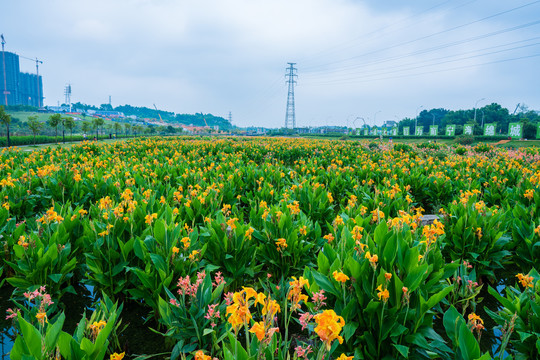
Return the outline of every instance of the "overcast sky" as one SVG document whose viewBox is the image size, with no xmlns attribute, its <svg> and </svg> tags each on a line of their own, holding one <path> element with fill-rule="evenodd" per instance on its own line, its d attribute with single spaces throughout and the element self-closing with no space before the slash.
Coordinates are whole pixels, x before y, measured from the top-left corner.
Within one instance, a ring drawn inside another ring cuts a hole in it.
<svg viewBox="0 0 540 360">
<path fill-rule="evenodd" d="M 469 109 L 496 102 L 513 111 L 518 103 L 525 103 L 531 109 L 540 110 L 540 1 L 524 0 L 421 0 L 114 0 L 3 0 L 0 9 L 0 31 L 6 39 L 6 50 L 31 58 L 37 57 L 44 62 L 39 69 L 43 76 L 45 105 L 54 105 L 64 102 L 64 85 L 72 84 L 72 101 L 96 105 L 108 103 L 110 94 L 113 106 L 125 105 L 153 107 L 177 113 L 210 113 L 227 118 L 230 110 L 235 126 L 283 127 L 285 119 L 287 100 L 286 68 L 288 62 L 295 62 L 298 74 L 295 98 L 297 126 L 345 125 L 360 117 L 370 124 L 416 116 L 417 111 L 430 108 Z M 35 62 L 21 59 L 21 70 L 35 73 Z"/>
</svg>

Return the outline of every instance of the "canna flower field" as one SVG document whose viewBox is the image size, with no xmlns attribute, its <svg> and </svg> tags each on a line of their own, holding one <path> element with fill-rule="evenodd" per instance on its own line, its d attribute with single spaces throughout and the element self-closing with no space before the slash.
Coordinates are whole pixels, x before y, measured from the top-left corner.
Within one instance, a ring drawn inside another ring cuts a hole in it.
<svg viewBox="0 0 540 360">
<path fill-rule="evenodd" d="M 534 359 L 540 357 L 540 149 L 533 148 L 518 150 L 426 144 L 407 146 L 350 141 L 277 138 L 170 138 L 135 139 L 111 144 L 85 142 L 67 149 L 49 147 L 32 153 L 4 148 L 0 154 L 0 288 L 11 295 L 0 331 L 14 331 L 10 359 L 254 359 Z M 129 331 L 158 335 L 164 342 L 144 354 L 133 352 L 123 334 Z M 94 301 L 83 314 L 70 312 L 65 299 L 92 290 Z M 124 320 L 127 307 L 137 306 L 146 323 L 138 328 Z"/>
</svg>

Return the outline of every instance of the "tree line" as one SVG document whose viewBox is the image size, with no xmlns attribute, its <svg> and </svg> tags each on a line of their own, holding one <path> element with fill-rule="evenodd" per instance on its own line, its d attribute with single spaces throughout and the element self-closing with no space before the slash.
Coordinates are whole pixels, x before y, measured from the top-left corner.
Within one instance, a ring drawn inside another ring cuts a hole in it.
<svg viewBox="0 0 540 360">
<path fill-rule="evenodd" d="M 408 127 L 412 127 L 411 135 L 416 132 L 415 123 L 423 128 L 424 133 L 428 133 L 430 125 L 438 125 L 438 130 L 440 135 L 444 135 L 445 129 L 447 125 L 456 125 L 456 135 L 463 134 L 463 125 L 468 124 L 474 124 L 474 135 L 483 135 L 483 127 L 487 124 L 496 124 L 496 134 L 507 134 L 510 123 L 518 122 L 523 124 L 523 137 L 528 138 L 536 137 L 537 125 L 540 121 L 540 116 L 538 112 L 531 110 L 525 105 L 519 105 L 512 114 L 507 109 L 496 103 L 493 103 L 480 108 L 464 110 L 447 110 L 441 108 L 421 111 L 416 118 L 405 118 L 399 122 L 399 133 L 403 133 L 403 128 Z"/>
<path fill-rule="evenodd" d="M 147 126 L 137 125 L 126 123 L 114 122 L 106 124 L 104 118 L 94 118 L 90 121 L 76 121 L 70 116 L 64 116 L 58 113 L 51 114 L 45 122 L 39 121 L 37 115 L 29 116 L 26 122 L 22 123 L 7 113 L 4 106 L 0 106 L 0 123 L 4 126 L 7 139 L 7 146 L 11 146 L 11 130 L 12 122 L 16 122 L 19 129 L 26 127 L 33 137 L 35 146 L 37 136 L 48 130 L 54 131 L 55 141 L 58 142 L 59 135 L 65 143 L 67 134 L 69 134 L 72 140 L 74 132 L 83 133 L 84 137 L 89 139 L 93 138 L 97 140 L 101 138 L 107 137 L 107 132 L 109 138 L 122 136 L 135 136 L 143 134 L 174 134 L 182 131 L 182 128 L 175 128 L 171 126 L 155 126 L 151 125 Z"/>
</svg>

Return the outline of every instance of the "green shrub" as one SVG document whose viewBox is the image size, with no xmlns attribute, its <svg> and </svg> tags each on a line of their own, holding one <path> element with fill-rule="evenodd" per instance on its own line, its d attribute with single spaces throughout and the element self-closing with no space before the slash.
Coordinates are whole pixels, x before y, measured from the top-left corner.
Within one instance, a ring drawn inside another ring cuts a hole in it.
<svg viewBox="0 0 540 360">
<path fill-rule="evenodd" d="M 494 149 L 493 148 L 493 147 L 489 145 L 484 143 L 481 143 L 474 147 L 475 152 L 480 153 L 488 152 Z"/>
<path fill-rule="evenodd" d="M 440 148 L 439 144 L 438 144 L 434 142 L 425 142 L 417 145 L 418 148 L 436 149 L 438 149 Z"/>
<path fill-rule="evenodd" d="M 413 149 L 410 145 L 406 144 L 395 144 L 393 149 L 396 151 L 405 152 L 411 152 Z"/>
<path fill-rule="evenodd" d="M 459 135 L 461 136 L 457 136 L 455 139 L 456 142 L 462 145 L 469 145 L 473 143 L 474 141 L 474 136 L 468 135 Z"/>
<path fill-rule="evenodd" d="M 11 146 L 19 146 L 34 145 L 34 136 L 10 136 Z M 55 140 L 54 136 L 36 136 L 35 141 L 36 144 L 45 144 L 59 142 L 57 143 L 62 143 L 62 137 L 58 136 Z M 83 136 L 65 136 L 66 141 L 82 141 L 84 140 Z M 7 147 L 7 138 L 3 136 L 0 140 L 0 147 Z"/>
</svg>

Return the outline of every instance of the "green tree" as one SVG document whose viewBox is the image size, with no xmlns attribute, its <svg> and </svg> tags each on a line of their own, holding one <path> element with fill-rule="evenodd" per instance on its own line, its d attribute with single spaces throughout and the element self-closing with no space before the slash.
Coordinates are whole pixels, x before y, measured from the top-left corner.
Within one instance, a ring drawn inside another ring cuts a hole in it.
<svg viewBox="0 0 540 360">
<path fill-rule="evenodd" d="M 106 128 L 109 133 L 109 137 L 112 138 L 112 132 L 114 127 L 113 124 L 108 124 L 106 127 Z"/>
<path fill-rule="evenodd" d="M 104 125 L 104 119 L 102 118 L 94 118 L 93 121 L 93 125 L 96 130 L 96 139 L 99 140 L 99 127 Z"/>
<path fill-rule="evenodd" d="M 42 123 L 37 120 L 39 118 L 35 115 L 28 117 L 28 123 L 27 121 L 28 128 L 32 131 L 34 138 L 34 147 L 36 144 L 36 136 L 41 130 L 43 126 L 43 123 Z"/>
<path fill-rule="evenodd" d="M 116 122 L 115 121 L 114 126 L 115 136 L 118 137 L 118 132 L 121 131 L 122 126 L 121 125 L 120 123 Z"/>
<path fill-rule="evenodd" d="M 139 125 L 137 125 L 133 127 L 134 136 L 136 137 L 137 135 L 137 133 L 141 133 L 143 131 L 143 127 Z"/>
<path fill-rule="evenodd" d="M 106 111 L 113 111 L 113 107 L 109 104 L 101 104 L 99 110 Z"/>
<path fill-rule="evenodd" d="M 71 136 L 71 140 L 73 140 L 73 130 L 75 126 L 75 122 L 73 118 L 71 117 L 67 117 L 65 118 L 64 119 L 64 125 L 69 131 L 70 129 Z"/>
<path fill-rule="evenodd" d="M 90 132 L 91 128 L 91 123 L 87 121 L 83 121 L 81 128 L 81 131 L 82 129 L 84 135 L 86 135 Z"/>
<path fill-rule="evenodd" d="M 124 124 L 125 132 L 125 133 L 127 137 L 132 128 L 132 125 L 128 123 L 126 123 Z"/>
<path fill-rule="evenodd" d="M 11 120 L 11 116 L 4 110 L 4 106 L 0 106 L 0 122 L 6 126 L 7 143 L 8 147 L 11 146 L 10 139 L 9 124 L 10 126 Z"/>
<path fill-rule="evenodd" d="M 55 129 L 55 142 L 57 142 L 57 134 L 58 126 L 61 122 L 61 115 L 59 114 L 53 114 L 51 115 L 50 115 L 48 120 L 47 121 L 48 125 Z"/>
</svg>

